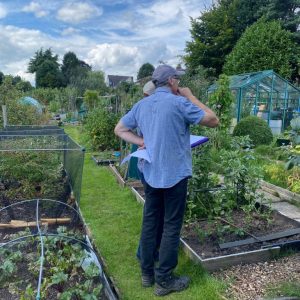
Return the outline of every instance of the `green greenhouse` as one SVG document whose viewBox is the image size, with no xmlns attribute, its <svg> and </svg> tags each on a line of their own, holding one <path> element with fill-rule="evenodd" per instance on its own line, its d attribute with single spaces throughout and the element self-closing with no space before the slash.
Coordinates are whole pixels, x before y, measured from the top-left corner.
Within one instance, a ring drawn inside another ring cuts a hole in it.
<svg viewBox="0 0 300 300">
<path fill-rule="evenodd" d="M 292 118 L 296 116 L 300 115 L 300 89 L 296 87 L 276 73 L 272 70 L 261 71 L 230 76 L 230 88 L 236 100 L 235 104 L 232 109 L 234 123 L 239 121 L 243 118 L 250 115 L 256 115 L 267 121 L 274 134 L 278 134 L 288 127 Z M 208 96 L 214 92 L 217 88 L 217 84 L 215 83 L 208 88 Z"/>
</svg>

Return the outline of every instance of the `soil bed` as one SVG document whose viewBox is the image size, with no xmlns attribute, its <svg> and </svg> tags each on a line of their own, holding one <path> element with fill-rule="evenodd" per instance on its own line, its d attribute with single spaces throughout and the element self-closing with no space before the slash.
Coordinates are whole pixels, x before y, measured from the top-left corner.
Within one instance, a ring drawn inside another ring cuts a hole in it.
<svg viewBox="0 0 300 300">
<path fill-rule="evenodd" d="M 251 216 L 251 222 L 245 226 L 245 221 L 246 217 L 244 211 L 234 211 L 231 222 L 237 227 L 231 226 L 227 223 L 220 220 L 216 222 L 205 220 L 200 220 L 197 222 L 183 226 L 182 233 L 182 239 L 187 242 L 192 249 L 203 259 L 216 257 L 245 252 L 256 250 L 286 241 L 300 240 L 300 234 L 296 234 L 291 236 L 268 241 L 239 246 L 226 249 L 221 249 L 219 244 L 252 238 L 252 235 L 258 237 L 300 227 L 299 223 L 286 217 L 275 211 L 273 211 L 268 219 L 262 217 L 259 213 L 253 212 Z M 132 182 L 127 182 L 126 184 L 134 187 L 137 192 L 144 198 L 145 198 L 143 187 L 141 185 L 137 180 Z M 217 224 L 224 226 L 230 227 L 230 230 L 225 231 L 218 235 L 216 230 Z M 238 234 L 240 231 L 244 235 Z M 239 230 L 235 227 L 242 228 Z M 242 229 L 246 231 L 245 233 Z"/>
<path fill-rule="evenodd" d="M 289 219 L 274 211 L 273 211 L 267 221 L 267 220 L 254 211 L 249 222 L 246 227 L 245 224 L 246 214 L 242 211 L 234 211 L 231 219 L 229 223 L 236 225 L 231 227 L 228 223 L 221 220 L 214 221 L 202 220 L 184 226 L 182 232 L 182 237 L 201 258 L 210 258 L 251 251 L 256 250 L 286 241 L 296 240 L 300 240 L 300 234 L 296 234 L 291 236 L 262 242 L 257 242 L 245 245 L 242 245 L 224 249 L 220 249 L 220 244 L 251 238 L 254 236 L 259 238 L 266 235 L 300 227 L 300 224 L 293 220 Z M 219 228 L 219 234 L 217 234 L 217 227 Z M 228 230 L 222 230 L 225 226 Z M 220 229 L 221 227 L 222 233 L 220 233 Z"/>
<path fill-rule="evenodd" d="M 45 258 L 44 262 L 41 291 L 42 299 L 58 299 L 58 295 L 65 293 L 64 298 L 69 293 L 70 297 L 65 299 L 84 299 L 88 295 L 92 295 L 97 298 L 90 299 L 108 299 L 106 295 L 100 277 L 101 272 L 90 254 L 92 250 L 87 245 L 84 227 L 78 214 L 71 208 L 57 202 L 39 200 L 39 220 L 43 220 L 47 219 L 57 221 L 52 224 L 40 221 L 40 227 L 43 237 Z M 22 236 L 33 235 L 32 237 L 26 238 L 14 244 L 8 244 L 0 248 L 0 289 L 0 299 L 18 299 L 22 296 L 29 300 L 31 294 L 36 295 L 36 291 L 40 264 L 41 248 L 40 238 L 36 236 L 38 232 L 37 226 L 23 227 L 25 228 L 0 228 L 0 243 L 5 243 Z M 21 202 L 11 207 L 16 221 L 29 222 L 36 221 L 36 201 Z M 1 224 L 7 223 L 10 224 L 11 219 L 7 209 L 1 211 L 0 216 L 0 220 Z M 55 218 L 49 218 L 49 211 L 58 213 L 51 215 Z M 57 224 L 61 220 L 66 220 L 65 224 Z M 8 264 L 8 268 L 4 267 L 5 264 Z"/>
</svg>

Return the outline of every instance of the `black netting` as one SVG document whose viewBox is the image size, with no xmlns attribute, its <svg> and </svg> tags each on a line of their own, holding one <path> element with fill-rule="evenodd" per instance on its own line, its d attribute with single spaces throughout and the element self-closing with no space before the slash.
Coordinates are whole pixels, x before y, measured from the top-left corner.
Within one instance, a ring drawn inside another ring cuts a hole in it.
<svg viewBox="0 0 300 300">
<path fill-rule="evenodd" d="M 0 207 L 6 206 L 14 202 L 31 198 L 45 198 L 57 200 L 65 202 L 77 200 L 78 203 L 80 199 L 81 184 L 84 155 L 84 149 L 72 140 L 69 136 L 64 134 L 50 135 L 0 135 Z"/>
</svg>

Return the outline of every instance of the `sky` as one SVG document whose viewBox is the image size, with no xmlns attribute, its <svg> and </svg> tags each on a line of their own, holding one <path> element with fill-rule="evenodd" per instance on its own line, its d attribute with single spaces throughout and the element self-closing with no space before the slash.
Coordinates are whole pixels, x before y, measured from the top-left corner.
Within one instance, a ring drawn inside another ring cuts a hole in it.
<svg viewBox="0 0 300 300">
<path fill-rule="evenodd" d="M 190 40 L 190 17 L 195 18 L 200 16 L 202 12 L 210 6 L 212 0 L 177 0 L 151 1 L 141 0 L 137 1 L 129 0 L 96 0 L 92 1 L 60 0 L 37 0 L 33 1 L 21 0 L 0 0 L 0 70 L 6 75 L 18 75 L 34 84 L 34 75 L 27 72 L 28 62 L 38 50 L 51 48 L 54 54 L 58 55 L 61 63 L 63 55 L 69 51 L 74 52 L 78 58 L 91 65 L 93 70 L 102 70 L 106 75 L 124 75 L 136 77 L 138 71 L 142 64 L 149 62 L 156 67 L 161 60 L 175 67 L 180 61 L 185 49 L 186 41 Z"/>
</svg>

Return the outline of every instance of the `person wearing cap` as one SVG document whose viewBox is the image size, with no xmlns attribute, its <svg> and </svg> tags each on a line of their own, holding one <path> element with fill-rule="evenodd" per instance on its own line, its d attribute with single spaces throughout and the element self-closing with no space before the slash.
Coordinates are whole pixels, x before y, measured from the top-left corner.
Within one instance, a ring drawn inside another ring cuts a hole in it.
<svg viewBox="0 0 300 300">
<path fill-rule="evenodd" d="M 180 73 L 168 65 L 159 65 L 152 74 L 152 80 L 156 87 L 155 93 L 137 102 L 128 113 L 121 118 L 115 128 L 115 134 L 128 142 L 133 143 L 147 150 L 150 161 L 144 161 L 143 172 L 145 183 L 144 187 L 146 199 L 144 207 L 141 240 L 141 259 L 142 285 L 147 288 L 155 283 L 154 294 L 160 296 L 183 290 L 189 286 L 189 278 L 185 276 L 176 277 L 173 273 L 178 261 L 178 252 L 180 237 L 180 233 L 183 222 L 186 200 L 188 178 L 192 177 L 192 162 L 190 144 L 190 133 L 189 128 L 191 124 L 198 124 L 209 127 L 214 127 L 218 126 L 219 121 L 214 112 L 197 99 L 188 88 L 179 88 Z M 163 232 L 160 245 L 158 265 L 155 269 L 154 258 L 154 253 L 156 246 L 156 239 L 159 223 L 159 216 L 163 210 L 164 216 Z M 137 127 L 141 128 L 142 138 L 131 131 Z"/>
<path fill-rule="evenodd" d="M 162 234 L 163 218 L 163 212 L 161 212 L 159 220 L 159 224 L 157 232 L 156 242 L 156 246 L 154 254 L 154 261 L 158 261 L 159 253 L 159 248 Z M 147 97 L 151 95 L 155 92 L 155 86 L 151 79 L 143 87 L 143 93 L 145 97 Z M 140 159 L 138 159 L 137 167 L 140 179 L 144 186 L 145 182 L 143 174 L 143 168 L 144 160 Z M 140 247 L 140 242 L 136 253 L 136 256 L 139 261 L 141 260 Z M 142 136 L 141 132 L 140 131 L 138 127 L 137 130 L 137 135 Z M 137 150 L 137 147 L 134 149 Z"/>
<path fill-rule="evenodd" d="M 153 82 L 152 81 L 148 81 L 143 87 L 143 93 L 145 97 L 149 96 L 154 93 L 155 89 L 155 86 Z"/>
</svg>

